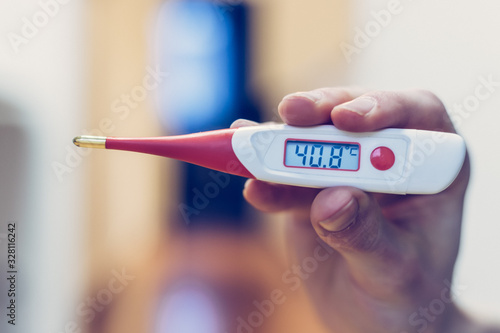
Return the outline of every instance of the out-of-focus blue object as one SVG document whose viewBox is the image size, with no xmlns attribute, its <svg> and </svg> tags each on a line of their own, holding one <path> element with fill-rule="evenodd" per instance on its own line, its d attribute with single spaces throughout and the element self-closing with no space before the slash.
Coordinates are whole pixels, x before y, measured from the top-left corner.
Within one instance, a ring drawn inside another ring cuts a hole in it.
<svg viewBox="0 0 500 333">
<path fill-rule="evenodd" d="M 175 133 L 189 133 L 222 126 L 235 116 L 244 87 L 244 79 L 238 72 L 238 61 L 243 60 L 239 44 L 245 41 L 237 38 L 238 23 L 233 15 L 239 8 L 221 5 L 202 0 L 175 0 L 165 2 L 160 11 L 158 36 L 160 42 L 158 51 L 160 67 L 169 74 L 166 81 L 159 89 L 160 118 L 165 129 Z"/>
<path fill-rule="evenodd" d="M 157 92 L 161 122 L 167 134 L 180 134 L 226 128 L 236 119 L 243 118 L 259 121 L 258 112 L 248 88 L 249 61 L 248 56 L 248 7 L 242 3 L 202 0 L 172 0 L 164 3 L 160 9 L 157 36 L 157 55 L 159 68 L 168 75 Z M 215 181 L 209 170 L 193 165 L 183 164 L 181 170 L 181 185 L 183 190 L 178 215 L 183 225 L 192 227 L 196 225 L 211 226 L 215 224 L 234 227 L 246 227 L 251 224 L 246 217 L 246 205 L 241 194 L 244 178 L 232 176 L 223 187 Z"/>
</svg>

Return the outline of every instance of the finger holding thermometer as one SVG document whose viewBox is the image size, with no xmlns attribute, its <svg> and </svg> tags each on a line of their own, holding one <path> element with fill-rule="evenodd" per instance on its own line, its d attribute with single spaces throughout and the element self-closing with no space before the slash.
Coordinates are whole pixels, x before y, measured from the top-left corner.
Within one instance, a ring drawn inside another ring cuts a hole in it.
<svg viewBox="0 0 500 333">
<path fill-rule="evenodd" d="M 310 127 L 297 127 L 282 124 L 278 125 L 263 125 L 220 130 L 176 136 L 141 138 L 130 138 L 79 136 L 72 141 L 79 147 L 98 148 L 131 151 L 168 157 L 235 175 L 276 183 L 306 187 L 323 188 L 335 186 L 353 186 L 366 191 L 396 194 L 433 194 L 443 191 L 454 181 L 464 162 L 466 151 L 464 140 L 458 134 L 410 129 L 386 129 L 374 132 L 358 133 L 343 131 L 331 125 L 325 125 Z"/>
</svg>

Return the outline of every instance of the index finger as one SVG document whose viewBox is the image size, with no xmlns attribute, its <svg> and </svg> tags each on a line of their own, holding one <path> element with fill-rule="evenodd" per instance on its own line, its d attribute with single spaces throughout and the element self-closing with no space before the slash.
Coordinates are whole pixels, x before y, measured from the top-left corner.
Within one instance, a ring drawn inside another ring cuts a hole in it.
<svg viewBox="0 0 500 333">
<path fill-rule="evenodd" d="M 284 97 L 278 107 L 279 114 L 284 122 L 290 125 L 299 126 L 310 126 L 324 124 L 331 124 L 331 113 L 333 108 L 339 105 L 350 101 L 366 92 L 366 90 L 360 88 L 352 87 L 350 88 L 321 88 L 306 92 L 301 92 L 290 94 Z"/>
<path fill-rule="evenodd" d="M 454 128 L 444 106 L 438 97 L 429 91 L 421 90 L 410 90 L 406 91 L 372 91 L 343 104 L 335 106 L 331 113 L 331 118 L 334 124 L 340 129 L 356 132 L 363 132 L 374 131 L 389 127 L 398 128 L 405 128 L 429 130 L 449 132 L 455 132 Z"/>
<path fill-rule="evenodd" d="M 283 99 L 278 108 L 283 121 L 290 125 L 301 126 L 308 126 L 332 123 L 339 129 L 356 132 L 374 131 L 389 127 L 423 129 L 454 132 L 453 126 L 441 101 L 433 94 L 425 90 L 389 91 L 373 91 L 367 92 L 359 88 L 324 88 L 306 92 L 301 92 L 289 95 Z"/>
</svg>

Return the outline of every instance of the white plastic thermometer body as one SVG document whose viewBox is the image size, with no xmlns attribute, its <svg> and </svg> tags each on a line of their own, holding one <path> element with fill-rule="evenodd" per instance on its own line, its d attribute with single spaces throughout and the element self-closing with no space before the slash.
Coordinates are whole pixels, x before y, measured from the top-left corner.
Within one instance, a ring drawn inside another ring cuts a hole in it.
<svg viewBox="0 0 500 333">
<path fill-rule="evenodd" d="M 241 127 L 232 136 L 232 146 L 235 154 L 240 161 L 256 179 L 277 183 L 309 187 L 353 186 L 366 191 L 399 194 L 430 194 L 437 193 L 447 188 L 457 176 L 463 164 L 466 152 L 465 143 L 458 134 L 408 129 L 387 129 L 375 132 L 357 133 L 342 131 L 330 125 L 310 127 L 296 127 L 285 125 L 269 125 L 267 126 Z"/>
</svg>

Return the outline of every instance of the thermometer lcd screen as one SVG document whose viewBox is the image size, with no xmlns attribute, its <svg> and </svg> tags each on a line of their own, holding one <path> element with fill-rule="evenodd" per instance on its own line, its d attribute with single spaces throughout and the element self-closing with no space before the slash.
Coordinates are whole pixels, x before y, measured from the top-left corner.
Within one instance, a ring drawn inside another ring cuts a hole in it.
<svg viewBox="0 0 500 333">
<path fill-rule="evenodd" d="M 331 169 L 357 171 L 359 168 L 359 156 L 360 148 L 359 144 L 352 143 L 334 142 L 303 141 L 287 140 L 285 147 L 285 153 L 284 164 L 288 167 L 310 168 Z"/>
</svg>

